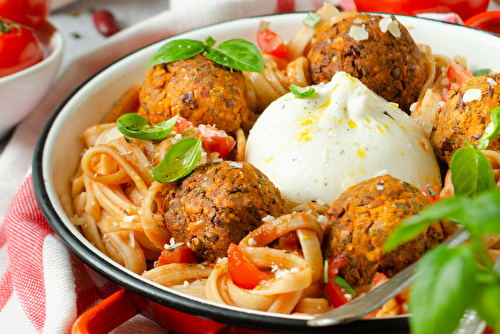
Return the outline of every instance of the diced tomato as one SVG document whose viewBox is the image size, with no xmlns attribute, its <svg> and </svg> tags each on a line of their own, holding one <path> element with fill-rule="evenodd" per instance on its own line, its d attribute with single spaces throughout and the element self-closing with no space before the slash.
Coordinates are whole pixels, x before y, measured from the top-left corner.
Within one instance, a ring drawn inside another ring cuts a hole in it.
<svg viewBox="0 0 500 334">
<path fill-rule="evenodd" d="M 349 298 L 349 295 L 344 288 L 343 288 L 338 284 L 332 280 L 331 279 L 329 283 L 325 288 L 326 292 L 330 301 L 333 305 L 335 307 L 339 307 L 349 302 L 352 298 Z"/>
<path fill-rule="evenodd" d="M 261 21 L 259 28 L 256 35 L 257 42 L 259 49 L 274 56 L 281 58 L 287 58 L 288 56 L 286 52 L 284 43 L 282 38 L 278 35 L 269 29 L 269 22 Z"/>
<path fill-rule="evenodd" d="M 448 68 L 447 73 L 447 77 L 450 83 L 451 84 L 455 84 L 458 86 L 460 85 L 467 80 L 473 77 L 473 74 L 465 69 L 455 60 L 454 59 Z M 456 89 L 456 86 L 452 87 Z"/>
<path fill-rule="evenodd" d="M 188 246 L 184 244 L 171 250 L 165 249 L 161 254 L 158 260 L 158 266 L 174 263 L 198 263 L 192 251 Z"/>
<path fill-rule="evenodd" d="M 202 144 L 204 148 L 212 152 L 219 152 L 219 159 L 224 157 L 236 146 L 236 141 L 223 130 L 219 130 L 215 127 L 208 125 L 202 125 L 197 126 L 200 131 L 202 140 Z"/>
<path fill-rule="evenodd" d="M 427 185 L 423 187 L 423 191 L 430 203 L 433 204 L 437 202 L 439 198 L 439 196 L 438 189 L 436 185 Z"/>
<path fill-rule="evenodd" d="M 379 286 L 383 283 L 388 280 L 387 276 L 385 274 L 378 272 L 377 272 L 374 277 L 373 282 L 372 280 L 372 285 L 371 290 Z"/>
<path fill-rule="evenodd" d="M 240 248 L 243 246 L 238 246 L 232 243 L 229 248 L 227 253 L 228 259 L 228 269 L 232 279 L 233 283 L 237 286 L 241 288 L 248 289 L 253 289 L 259 285 L 264 281 L 271 279 L 269 275 L 259 269 L 244 257 L 243 253 Z"/>
<path fill-rule="evenodd" d="M 338 273 L 339 269 L 349 262 L 348 258 L 345 256 L 341 254 L 340 254 L 331 258 L 331 259 L 328 266 L 328 275 L 329 281 L 333 281 L 336 277 Z"/>
<path fill-rule="evenodd" d="M 182 117 L 179 116 L 176 122 L 175 128 L 176 127 L 178 133 L 179 133 L 191 127 L 193 127 L 193 124 L 186 119 Z"/>
</svg>

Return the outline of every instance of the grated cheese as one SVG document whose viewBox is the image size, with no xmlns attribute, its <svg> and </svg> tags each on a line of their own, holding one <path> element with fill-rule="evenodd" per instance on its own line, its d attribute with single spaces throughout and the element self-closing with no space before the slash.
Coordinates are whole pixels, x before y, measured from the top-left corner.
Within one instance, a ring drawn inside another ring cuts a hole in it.
<svg viewBox="0 0 500 334">
<path fill-rule="evenodd" d="M 276 218 L 270 215 L 265 216 L 267 217 L 262 218 L 262 221 L 266 222 L 270 222 L 274 220 Z"/>
<path fill-rule="evenodd" d="M 249 238 L 248 242 L 250 246 L 254 246 L 258 244 L 257 243 L 254 239 L 255 238 Z"/>
<path fill-rule="evenodd" d="M 497 82 L 492 78 L 487 78 L 486 80 L 490 85 L 495 86 L 497 85 Z"/>
</svg>

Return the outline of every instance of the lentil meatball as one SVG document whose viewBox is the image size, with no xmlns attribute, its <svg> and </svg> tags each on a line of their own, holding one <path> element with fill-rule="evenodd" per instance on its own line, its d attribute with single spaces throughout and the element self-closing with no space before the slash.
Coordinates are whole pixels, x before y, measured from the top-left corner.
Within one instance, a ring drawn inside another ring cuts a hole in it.
<svg viewBox="0 0 500 334">
<path fill-rule="evenodd" d="M 485 75 L 469 79 L 456 89 L 452 91 L 444 107 L 437 117 L 435 128 L 435 132 L 431 135 L 431 141 L 440 160 L 449 164 L 453 153 L 459 148 L 466 145 L 466 141 L 474 142 L 481 138 L 485 129 L 491 121 L 490 115 L 490 111 L 496 107 L 500 107 L 500 73 Z M 490 150 L 500 151 L 500 140 L 496 138 L 490 142 Z"/>
<path fill-rule="evenodd" d="M 407 30 L 392 16 L 393 23 L 386 30 L 389 18 L 366 14 L 359 14 L 346 18 L 326 29 L 317 36 L 307 56 L 310 63 L 312 80 L 315 84 L 329 82 L 335 73 L 344 71 L 359 79 L 363 84 L 388 101 L 398 103 L 401 109 L 408 112 L 410 107 L 417 99 L 420 91 L 427 77 L 423 56 Z"/>
<path fill-rule="evenodd" d="M 220 130 L 232 132 L 240 126 L 241 122 L 249 119 L 251 112 L 246 106 L 244 77 L 240 71 L 234 70 L 218 64 L 201 55 L 196 55 L 190 58 L 166 64 L 161 64 L 148 71 L 142 85 L 140 93 L 140 100 L 141 106 L 138 113 L 149 120 L 152 125 L 168 119 L 178 114 L 191 122 L 196 126 L 203 124 L 215 125 Z"/>
<path fill-rule="evenodd" d="M 200 261 L 207 261 L 214 262 L 217 258 L 227 256 L 227 249 L 232 242 L 236 244 L 250 232 L 262 224 L 262 219 L 268 215 L 276 217 L 288 213 L 280 192 L 264 174 L 252 165 L 246 162 L 239 163 L 224 161 L 219 163 L 205 164 L 195 169 L 189 176 L 172 187 L 166 195 L 163 204 L 164 208 L 166 225 L 176 242 L 183 242 L 188 244 Z"/>
<path fill-rule="evenodd" d="M 381 272 L 390 277 L 397 273 L 419 259 L 425 251 L 437 245 L 445 237 L 440 223 L 432 225 L 428 230 L 412 240 L 387 253 L 383 250 L 383 244 L 394 229 L 404 219 L 412 216 L 425 208 L 430 203 L 419 189 L 412 185 L 393 177 L 386 175 L 364 181 L 348 189 L 333 203 L 327 214 L 329 225 L 326 234 L 325 256 L 329 257 L 342 254 L 349 258 L 349 263 L 340 269 L 339 274 L 350 284 L 354 287 L 371 283 L 376 272 Z"/>
</svg>

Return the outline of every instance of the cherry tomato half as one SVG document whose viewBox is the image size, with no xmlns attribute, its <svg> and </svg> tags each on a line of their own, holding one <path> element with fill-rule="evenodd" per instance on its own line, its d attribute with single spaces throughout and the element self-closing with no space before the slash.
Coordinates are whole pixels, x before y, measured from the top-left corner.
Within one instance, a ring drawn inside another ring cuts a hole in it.
<svg viewBox="0 0 500 334">
<path fill-rule="evenodd" d="M 4 18 L 35 29 L 40 28 L 43 24 L 50 11 L 50 0 L 0 0 L 0 17 Z"/>
<path fill-rule="evenodd" d="M 274 56 L 281 58 L 287 58 L 287 54 L 286 52 L 284 43 L 281 37 L 269 29 L 269 22 L 261 21 L 256 37 L 259 49 Z"/>
<path fill-rule="evenodd" d="M 228 269 L 232 279 L 233 283 L 237 286 L 241 288 L 248 289 L 253 289 L 259 285 L 262 281 L 269 280 L 271 277 L 267 274 L 259 269 L 248 260 L 244 256 L 239 245 L 231 244 L 229 248 L 227 253 L 228 259 Z"/>
<path fill-rule="evenodd" d="M 8 20 L 4 20 L 0 19 L 0 78 L 23 70 L 43 60 L 43 48 L 40 41 L 34 32 Z"/>
<path fill-rule="evenodd" d="M 447 13 L 451 12 L 456 13 L 465 21 L 470 17 L 486 10 L 490 0 L 404 0 L 354 0 L 357 10 L 362 11 L 381 12 L 399 14 L 416 15 L 422 13 L 427 13 L 431 12 L 438 13 Z"/>
<path fill-rule="evenodd" d="M 175 263 L 198 263 L 192 251 L 188 246 L 185 244 L 170 250 L 168 249 L 163 250 L 158 260 L 158 266 Z"/>
</svg>

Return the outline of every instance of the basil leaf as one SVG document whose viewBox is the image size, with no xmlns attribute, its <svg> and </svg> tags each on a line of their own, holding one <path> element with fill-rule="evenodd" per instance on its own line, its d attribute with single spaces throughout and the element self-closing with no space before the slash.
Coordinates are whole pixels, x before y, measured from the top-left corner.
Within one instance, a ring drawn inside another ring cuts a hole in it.
<svg viewBox="0 0 500 334">
<path fill-rule="evenodd" d="M 213 46 L 214 44 L 215 46 L 216 41 L 210 36 L 209 36 L 205 39 L 206 47 L 207 47 L 206 51 L 209 52 Z"/>
<path fill-rule="evenodd" d="M 478 313 L 479 317 L 485 321 L 491 326 L 495 327 L 497 334 L 500 329 L 500 319 L 498 316 L 498 311 L 500 308 L 500 279 L 497 274 L 493 279 L 491 279 L 487 282 L 481 284 L 481 290 L 476 293 L 476 297 L 473 302 L 472 307 Z"/>
<path fill-rule="evenodd" d="M 491 71 L 490 70 L 489 68 L 484 68 L 486 69 L 479 69 L 473 72 L 473 76 L 476 77 L 487 74 Z"/>
<path fill-rule="evenodd" d="M 313 96 L 315 94 L 315 90 L 313 87 L 309 87 L 303 88 L 294 84 L 290 85 L 292 86 L 289 86 L 290 91 L 297 97 L 300 98 L 305 98 Z"/>
<path fill-rule="evenodd" d="M 137 114 L 130 113 L 122 115 L 118 118 L 117 123 L 118 130 L 125 135 L 129 137 L 136 138 L 154 140 L 162 139 L 168 136 L 173 129 L 179 116 L 177 115 L 166 121 L 150 126 L 147 119 Z"/>
<path fill-rule="evenodd" d="M 417 274 L 410 293 L 410 312 L 414 314 L 410 319 L 410 326 L 412 334 L 433 334 L 452 333 L 474 298 L 478 284 L 474 277 L 477 270 L 477 264 L 470 245 L 465 245 L 455 248 L 448 248 L 441 245 L 427 253 L 419 260 L 416 270 Z"/>
<path fill-rule="evenodd" d="M 491 165 L 483 153 L 476 149 L 471 147 L 466 146 L 456 150 L 452 157 L 450 166 L 452 182 L 453 183 L 455 196 L 460 195 L 468 197 L 473 197 L 482 192 L 495 189 L 495 180 L 493 174 L 493 170 Z"/>
<path fill-rule="evenodd" d="M 489 148 L 490 142 L 496 136 L 500 133 L 500 125 L 499 127 L 500 119 L 500 107 L 497 107 L 491 110 L 490 115 L 491 121 L 486 128 L 484 133 L 481 137 L 476 143 L 477 144 L 477 148 L 481 150 L 485 150 Z"/>
<path fill-rule="evenodd" d="M 222 43 L 218 47 L 211 50 L 206 56 L 208 58 L 219 64 L 239 70 L 246 71 L 263 73 L 264 66 L 261 53 L 255 45 L 242 39 L 233 39 Z"/>
<path fill-rule="evenodd" d="M 303 23 L 311 28 L 314 28 L 317 23 L 321 20 L 321 16 L 320 16 L 313 12 L 309 12 L 308 15 L 308 17 L 302 21 Z"/>
<path fill-rule="evenodd" d="M 483 234 L 493 234 L 500 235 L 500 191 L 495 191 L 484 193 L 471 200 L 465 207 L 462 222 L 467 229 L 474 235 Z"/>
<path fill-rule="evenodd" d="M 394 250 L 397 246 L 413 239 L 430 225 L 443 218 L 448 218 L 456 222 L 462 222 L 464 213 L 463 212 L 469 200 L 467 198 L 459 197 L 451 197 L 428 207 L 416 215 L 403 221 L 393 232 L 385 242 L 383 247 L 388 252 Z"/>
<path fill-rule="evenodd" d="M 357 294 L 355 291 L 345 280 L 338 276 L 336 276 L 334 280 L 334 282 L 335 282 L 341 286 L 344 290 L 354 298 L 358 295 Z"/>
<path fill-rule="evenodd" d="M 150 172 L 152 176 L 157 182 L 164 183 L 172 182 L 181 178 L 189 174 L 195 167 L 201 156 L 202 148 L 201 138 L 185 138 L 176 143 L 168 150 L 160 164 L 154 167 Z"/>
<path fill-rule="evenodd" d="M 174 62 L 180 60 L 189 58 L 204 51 L 205 49 L 205 45 L 202 41 L 191 40 L 185 39 L 187 40 L 176 40 L 169 42 L 162 46 L 152 58 L 147 62 L 147 67 L 154 66 L 160 64 Z"/>
</svg>

